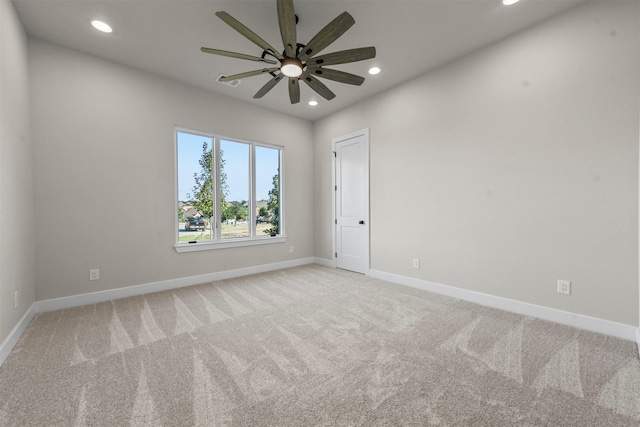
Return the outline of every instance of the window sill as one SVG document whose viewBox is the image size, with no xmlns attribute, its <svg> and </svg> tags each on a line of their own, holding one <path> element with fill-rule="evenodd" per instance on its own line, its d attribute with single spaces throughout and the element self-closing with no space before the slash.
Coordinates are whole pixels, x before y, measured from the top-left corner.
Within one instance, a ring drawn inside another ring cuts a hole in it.
<svg viewBox="0 0 640 427">
<path fill-rule="evenodd" d="M 219 241 L 214 242 L 206 241 L 197 241 L 197 243 L 185 244 L 180 244 L 174 245 L 174 249 L 179 253 L 192 252 L 222 249 L 238 247 L 262 245 L 286 242 L 286 236 L 278 236 L 276 237 L 269 237 L 250 239 L 235 239 L 221 242 Z"/>
</svg>

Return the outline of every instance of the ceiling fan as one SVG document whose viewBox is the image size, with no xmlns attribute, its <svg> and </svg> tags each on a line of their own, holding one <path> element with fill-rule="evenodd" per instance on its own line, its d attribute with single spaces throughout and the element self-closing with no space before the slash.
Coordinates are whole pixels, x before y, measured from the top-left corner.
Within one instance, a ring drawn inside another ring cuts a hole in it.
<svg viewBox="0 0 640 427">
<path fill-rule="evenodd" d="M 287 76 L 289 80 L 289 97 L 292 104 L 298 103 L 300 99 L 299 80 L 303 81 L 313 90 L 329 101 L 336 96 L 329 88 L 316 78 L 317 77 L 353 85 L 362 85 L 364 78 L 353 74 L 337 70 L 324 68 L 325 66 L 350 63 L 374 58 L 376 54 L 375 47 L 367 47 L 345 50 L 317 56 L 323 50 L 345 33 L 355 22 L 352 16 L 345 11 L 320 30 L 306 45 L 298 43 L 296 37 L 296 29 L 297 17 L 294 12 L 293 0 L 277 0 L 277 11 L 280 31 L 284 47 L 282 53 L 226 12 L 222 11 L 216 12 L 217 16 L 230 26 L 262 49 L 263 53 L 260 57 L 217 49 L 202 47 L 201 52 L 264 63 L 275 66 L 222 77 L 219 81 L 224 82 L 269 73 L 272 77 L 252 98 L 261 98 Z"/>
</svg>

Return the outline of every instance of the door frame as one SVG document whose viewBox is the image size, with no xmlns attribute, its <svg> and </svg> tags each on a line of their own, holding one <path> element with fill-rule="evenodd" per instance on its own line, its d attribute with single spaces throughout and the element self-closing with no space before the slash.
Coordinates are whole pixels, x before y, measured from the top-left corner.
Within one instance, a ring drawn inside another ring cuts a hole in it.
<svg viewBox="0 0 640 427">
<path fill-rule="evenodd" d="M 336 149 L 336 144 L 358 137 L 363 136 L 365 147 L 365 177 L 367 189 L 365 196 L 366 213 L 365 218 L 367 230 L 366 236 L 367 236 L 366 268 L 365 275 L 369 275 L 371 256 L 370 234 L 371 236 L 370 217 L 370 189 L 369 136 L 369 128 L 365 128 L 347 134 L 332 138 L 331 150 L 332 168 L 332 185 L 331 187 L 332 195 L 331 199 L 332 203 L 332 216 L 331 220 L 332 228 L 332 250 L 331 257 L 334 268 L 337 268 L 337 226 L 336 222 L 337 216 L 337 207 L 336 198 L 338 194 L 336 179 L 336 162 L 337 158 Z"/>
</svg>

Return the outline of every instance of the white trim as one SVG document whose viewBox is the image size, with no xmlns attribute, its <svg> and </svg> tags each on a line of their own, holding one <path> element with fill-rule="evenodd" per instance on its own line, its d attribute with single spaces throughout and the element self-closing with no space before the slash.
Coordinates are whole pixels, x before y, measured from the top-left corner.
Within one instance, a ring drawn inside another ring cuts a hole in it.
<svg viewBox="0 0 640 427">
<path fill-rule="evenodd" d="M 9 334 L 2 344 L 0 344 L 0 365 L 1 367 L 19 340 L 36 313 L 34 302 L 29 308 L 14 328 Z"/>
<path fill-rule="evenodd" d="M 34 302 L 0 346 L 0 367 L 2 365 L 13 349 L 36 314 L 51 311 L 104 302 L 112 300 L 189 286 L 221 280 L 289 268 L 316 263 L 323 265 L 332 266 L 326 263 L 327 259 L 320 263 L 318 258 L 309 257 L 299 259 L 218 272 L 145 284 L 130 286 L 116 289 L 83 294 Z"/>
<path fill-rule="evenodd" d="M 39 313 L 74 307 L 89 304 L 99 303 L 123 298 L 179 288 L 260 273 L 305 265 L 314 263 L 314 258 L 310 257 L 288 261 L 217 272 L 202 275 L 173 279 L 157 282 L 130 286 L 114 289 L 59 298 L 35 302 L 35 312 Z"/>
<path fill-rule="evenodd" d="M 454 287 L 376 270 L 369 270 L 370 277 L 420 289 L 503 310 L 523 315 L 537 318 L 616 337 L 632 341 L 636 340 L 640 343 L 640 333 L 635 326 L 615 322 L 532 304 Z"/>
<path fill-rule="evenodd" d="M 190 129 L 182 126 L 174 125 L 174 188 L 175 202 L 174 213 L 175 235 L 174 249 L 179 253 L 247 246 L 284 242 L 286 241 L 285 231 L 284 198 L 285 188 L 284 161 L 284 146 L 246 139 L 226 136 L 221 134 L 213 133 Z M 209 218 L 210 227 L 215 224 L 215 235 L 212 240 L 194 241 L 198 243 L 180 242 L 179 222 L 178 217 L 179 194 L 178 171 L 179 167 L 178 156 L 178 133 L 188 134 L 211 139 L 212 161 L 213 170 L 211 171 L 215 184 L 213 199 L 214 203 L 213 212 L 221 212 L 220 205 L 219 188 L 221 167 L 220 166 L 220 148 L 223 140 L 228 142 L 248 145 L 249 159 L 248 181 L 249 185 L 249 203 L 250 207 L 249 224 L 254 224 L 250 229 L 250 235 L 245 238 L 223 240 L 221 234 L 221 217 Z M 279 218 L 280 222 L 278 240 L 274 239 L 263 241 L 263 235 L 256 236 L 255 208 L 257 204 L 256 189 L 256 171 L 255 152 L 257 147 L 273 149 L 278 151 L 279 157 L 278 171 L 279 179 Z"/>
<path fill-rule="evenodd" d="M 279 235 L 274 237 L 265 236 L 242 239 L 229 239 L 225 241 L 194 241 L 198 243 L 191 244 L 185 243 L 174 245 L 175 252 L 182 253 L 209 250 L 222 249 L 236 247 L 270 244 L 281 243 L 286 242 L 286 236 Z"/>
<path fill-rule="evenodd" d="M 365 195 L 366 213 L 365 224 L 367 231 L 367 256 L 366 265 L 364 273 L 366 276 L 371 264 L 371 248 L 370 243 L 371 241 L 370 212 L 370 140 L 369 127 L 344 135 L 332 138 L 331 151 L 332 149 L 332 208 L 333 218 L 331 218 L 332 224 L 332 258 L 334 262 L 334 267 L 338 265 L 336 257 L 337 251 L 337 238 L 338 228 L 335 220 L 338 218 L 336 198 L 338 194 L 337 192 L 336 169 L 336 162 L 337 144 L 343 142 L 362 136 L 364 137 L 366 170 L 367 191 Z"/>
<path fill-rule="evenodd" d="M 316 257 L 308 257 L 295 260 L 244 268 L 132 286 L 110 290 L 53 299 L 35 302 L 26 312 L 5 340 L 0 346 L 0 367 L 3 364 L 35 315 L 40 313 L 106 301 L 199 284 L 310 264 L 316 264 L 335 269 L 335 261 Z M 373 278 L 416 288 L 512 312 L 568 325 L 633 341 L 635 332 L 635 338 L 640 356 L 640 329 L 632 326 L 562 311 L 449 286 L 370 269 L 367 275 Z"/>
<path fill-rule="evenodd" d="M 336 268 L 336 263 L 335 258 L 332 260 L 328 260 L 323 258 L 315 257 L 314 256 L 313 261 L 314 263 L 325 267 L 332 268 Z"/>
<path fill-rule="evenodd" d="M 334 138 L 330 147 L 331 151 L 331 167 L 332 165 L 331 176 L 332 181 L 331 186 L 331 200 L 332 206 L 331 210 L 332 216 L 330 219 L 331 220 L 332 240 L 331 259 L 334 264 L 334 268 L 337 264 L 336 258 L 337 250 L 337 227 L 335 223 L 337 218 L 336 205 L 337 190 L 336 175 L 336 158 L 337 154 L 336 149 L 336 138 Z"/>
</svg>

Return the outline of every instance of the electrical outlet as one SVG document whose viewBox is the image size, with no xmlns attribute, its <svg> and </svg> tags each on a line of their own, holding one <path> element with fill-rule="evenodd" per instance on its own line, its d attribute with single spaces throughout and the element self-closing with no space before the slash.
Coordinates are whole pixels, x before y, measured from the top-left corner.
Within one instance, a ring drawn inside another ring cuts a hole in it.
<svg viewBox="0 0 640 427">
<path fill-rule="evenodd" d="M 14 309 L 17 309 L 18 305 L 18 291 L 14 291 Z"/>
<path fill-rule="evenodd" d="M 90 269 L 89 272 L 89 280 L 92 281 L 99 280 L 99 269 Z"/>
<path fill-rule="evenodd" d="M 569 295 L 571 294 L 571 283 L 570 281 L 562 280 L 558 280 L 557 283 L 557 293 Z"/>
<path fill-rule="evenodd" d="M 294 253 L 294 248 L 295 247 L 291 246 L 289 248 L 289 253 Z"/>
<path fill-rule="evenodd" d="M 420 268 L 420 260 L 418 259 L 413 259 L 413 268 L 418 269 Z"/>
</svg>

